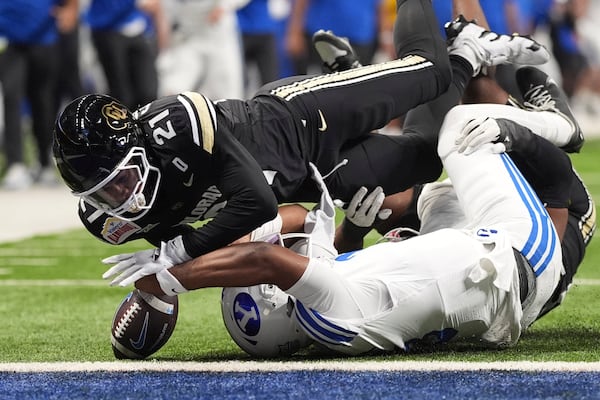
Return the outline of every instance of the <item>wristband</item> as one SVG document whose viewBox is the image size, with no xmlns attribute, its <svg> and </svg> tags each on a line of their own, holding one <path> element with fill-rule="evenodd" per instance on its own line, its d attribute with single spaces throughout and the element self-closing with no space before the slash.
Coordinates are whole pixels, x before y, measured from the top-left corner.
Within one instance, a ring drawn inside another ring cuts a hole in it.
<svg viewBox="0 0 600 400">
<path fill-rule="evenodd" d="M 176 295 L 182 293 L 189 292 L 167 269 L 164 269 L 155 274 L 162 291 L 167 295 L 171 296 Z"/>
<path fill-rule="evenodd" d="M 250 241 L 254 242 L 259 241 L 266 241 L 270 242 L 273 238 L 275 236 L 281 233 L 282 225 L 283 221 L 281 215 L 278 213 L 276 217 L 272 220 L 265 223 L 251 232 Z"/>
<path fill-rule="evenodd" d="M 165 243 L 168 245 L 164 247 L 164 250 L 160 250 L 165 252 L 167 257 L 171 260 L 173 265 L 181 264 L 192 259 L 192 258 L 187 252 L 183 243 L 182 235 L 180 235 Z"/>
<path fill-rule="evenodd" d="M 342 222 L 341 230 L 343 235 L 348 239 L 354 241 L 363 240 L 366 235 L 371 231 L 372 227 L 362 227 L 355 224 L 351 222 L 348 218 L 344 218 Z"/>
</svg>

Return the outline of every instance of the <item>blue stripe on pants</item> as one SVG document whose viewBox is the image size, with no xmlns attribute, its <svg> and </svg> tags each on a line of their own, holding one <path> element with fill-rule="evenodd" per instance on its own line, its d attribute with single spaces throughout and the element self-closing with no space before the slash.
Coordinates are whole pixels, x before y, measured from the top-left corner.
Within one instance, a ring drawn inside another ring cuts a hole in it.
<svg viewBox="0 0 600 400">
<path fill-rule="evenodd" d="M 519 194 L 531 217 L 532 223 L 532 228 L 528 238 L 524 246 L 520 251 L 528 260 L 532 266 L 536 276 L 538 276 L 546 269 L 554 254 L 557 242 L 557 237 L 551 220 L 546 210 L 533 190 L 508 155 L 503 153 L 501 158 Z"/>
<path fill-rule="evenodd" d="M 311 309 L 309 311 L 300 301 L 296 300 L 296 315 L 299 321 L 309 335 L 314 339 L 321 342 L 336 344 L 345 344 L 353 340 L 357 333 L 350 331 L 338 326 L 327 320 L 317 312 Z"/>
</svg>

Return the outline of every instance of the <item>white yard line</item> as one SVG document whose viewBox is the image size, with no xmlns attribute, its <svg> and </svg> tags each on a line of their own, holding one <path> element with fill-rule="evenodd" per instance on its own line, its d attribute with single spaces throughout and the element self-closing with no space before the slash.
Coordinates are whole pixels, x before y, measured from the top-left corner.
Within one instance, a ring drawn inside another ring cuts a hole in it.
<svg viewBox="0 0 600 400">
<path fill-rule="evenodd" d="M 166 362 L 158 361 L 94 362 L 20 363 L 0 363 L 0 372 L 121 372 L 125 371 L 162 372 L 180 371 L 191 372 L 268 372 L 291 371 L 317 371 L 321 370 L 354 372 L 361 371 L 426 371 L 522 371 L 593 372 L 600 372 L 600 362 L 530 362 L 526 361 L 504 362 L 456 362 L 434 361 L 339 361 L 335 362 L 325 361 L 314 362 L 290 361 L 277 362 L 273 361 L 262 362 L 258 361 L 239 361 L 234 360 L 214 362 Z"/>
<path fill-rule="evenodd" d="M 110 282 L 99 279 L 97 280 L 87 280 L 83 279 L 75 280 L 64 279 L 42 280 L 30 280 L 10 279 L 5 280 L 0 280 L 0 286 L 19 287 L 34 287 L 67 286 L 108 286 Z"/>
</svg>

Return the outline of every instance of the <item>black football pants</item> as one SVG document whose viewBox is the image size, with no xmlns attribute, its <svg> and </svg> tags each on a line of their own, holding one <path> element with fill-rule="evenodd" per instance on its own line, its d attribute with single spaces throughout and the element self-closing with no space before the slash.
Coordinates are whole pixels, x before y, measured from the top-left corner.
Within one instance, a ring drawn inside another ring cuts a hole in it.
<svg viewBox="0 0 600 400">
<path fill-rule="evenodd" d="M 327 174 L 345 158 L 350 162 L 331 176 L 326 181 L 334 196 L 347 200 L 361 185 L 369 186 L 382 185 L 387 193 L 394 193 L 407 188 L 420 181 L 435 180 L 441 169 L 435 150 L 427 141 L 418 136 L 401 136 L 392 138 L 370 133 L 384 126 L 393 119 L 404 115 L 411 109 L 435 98 L 447 90 L 452 76 L 446 45 L 439 32 L 436 18 L 432 9 L 430 0 L 398 0 L 398 16 L 395 23 L 394 40 L 399 59 L 385 63 L 366 66 L 338 73 L 307 77 L 293 77 L 274 82 L 262 88 L 261 93 L 273 95 L 287 102 L 303 125 L 305 145 L 311 161 L 315 163 L 323 175 Z M 427 168 L 419 172 L 421 164 Z"/>
</svg>

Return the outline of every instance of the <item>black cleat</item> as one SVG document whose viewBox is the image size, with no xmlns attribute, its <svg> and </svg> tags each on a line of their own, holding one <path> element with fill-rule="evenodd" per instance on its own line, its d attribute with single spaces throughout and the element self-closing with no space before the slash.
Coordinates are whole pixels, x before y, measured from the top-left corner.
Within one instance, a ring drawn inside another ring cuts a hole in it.
<svg viewBox="0 0 600 400">
<path fill-rule="evenodd" d="M 556 84 L 554 80 L 545 73 L 534 67 L 524 67 L 517 70 L 516 75 L 516 81 L 524 99 L 523 106 L 527 109 L 539 111 L 549 111 L 557 113 L 566 119 L 572 127 L 572 135 L 570 140 L 566 145 L 561 147 L 565 151 L 570 153 L 579 152 L 584 142 L 584 137 L 580 127 L 575 118 L 569 106 L 567 97 L 563 90 Z"/>
<path fill-rule="evenodd" d="M 323 66 L 324 72 L 333 73 L 356 68 L 361 66 L 354 51 L 349 42 L 348 39 L 336 36 L 332 31 L 319 30 L 315 32 L 312 38 L 313 44 L 320 57 L 323 62 Z"/>
</svg>

